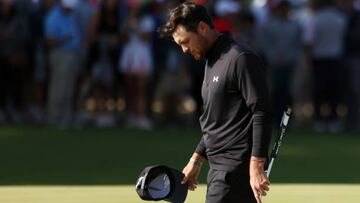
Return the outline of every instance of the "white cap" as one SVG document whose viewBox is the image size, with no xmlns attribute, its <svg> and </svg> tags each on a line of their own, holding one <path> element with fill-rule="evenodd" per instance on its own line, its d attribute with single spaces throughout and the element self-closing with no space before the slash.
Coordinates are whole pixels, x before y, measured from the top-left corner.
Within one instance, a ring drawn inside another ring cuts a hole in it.
<svg viewBox="0 0 360 203">
<path fill-rule="evenodd" d="M 65 7 L 71 9 L 75 9 L 78 3 L 78 0 L 61 0 L 61 4 Z"/>
<path fill-rule="evenodd" d="M 238 2 L 231 0 L 219 0 L 221 1 L 217 1 L 217 3 L 215 5 L 215 13 L 219 16 L 223 16 L 229 14 L 234 14 L 240 11 L 241 6 L 240 5 Z"/>
</svg>

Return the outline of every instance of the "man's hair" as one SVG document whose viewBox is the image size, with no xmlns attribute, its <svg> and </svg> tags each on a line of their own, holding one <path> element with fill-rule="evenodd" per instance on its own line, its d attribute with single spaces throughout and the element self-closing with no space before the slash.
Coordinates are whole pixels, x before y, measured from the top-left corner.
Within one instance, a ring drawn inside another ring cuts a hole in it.
<svg viewBox="0 0 360 203">
<path fill-rule="evenodd" d="M 186 31 L 197 32 L 197 29 L 199 22 L 203 21 L 207 24 L 213 29 L 214 27 L 213 23 L 209 14 L 207 13 L 206 8 L 201 5 L 193 3 L 194 2 L 185 2 L 174 8 L 169 11 L 169 15 L 165 25 L 164 25 L 158 29 L 159 34 L 160 32 L 161 37 L 168 37 L 172 35 L 175 31 L 178 25 L 181 25 L 185 27 Z"/>
</svg>

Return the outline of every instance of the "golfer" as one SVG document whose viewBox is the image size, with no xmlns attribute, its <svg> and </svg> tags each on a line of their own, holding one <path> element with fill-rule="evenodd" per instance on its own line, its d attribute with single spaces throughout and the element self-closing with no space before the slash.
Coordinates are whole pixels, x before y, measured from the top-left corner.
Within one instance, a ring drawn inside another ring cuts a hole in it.
<svg viewBox="0 0 360 203">
<path fill-rule="evenodd" d="M 196 60 L 206 59 L 205 74 L 202 87 L 203 113 L 200 118 L 200 123 L 203 136 L 194 153 L 183 171 L 185 175 L 183 183 L 188 185 L 189 190 L 194 190 L 198 184 L 197 180 L 204 160 L 208 160 L 210 169 L 208 173 L 206 203 L 261 203 L 260 195 L 265 196 L 270 184 L 264 172 L 264 167 L 267 156 L 271 135 L 272 117 L 272 109 L 262 61 L 256 53 L 245 45 L 241 45 L 235 42 L 228 33 L 219 33 L 214 27 L 212 20 L 203 6 L 194 3 L 186 2 L 171 10 L 166 23 L 158 30 L 163 37 L 171 37 L 182 49 L 184 53 L 192 54 Z"/>
</svg>

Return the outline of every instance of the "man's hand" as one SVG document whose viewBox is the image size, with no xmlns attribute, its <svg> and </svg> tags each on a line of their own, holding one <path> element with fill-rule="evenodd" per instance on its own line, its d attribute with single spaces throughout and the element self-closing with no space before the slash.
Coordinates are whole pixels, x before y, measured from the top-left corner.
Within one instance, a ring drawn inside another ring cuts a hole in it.
<svg viewBox="0 0 360 203">
<path fill-rule="evenodd" d="M 196 153 L 194 153 L 192 157 L 188 163 L 183 170 L 184 176 L 185 174 L 183 181 L 182 179 L 182 184 L 187 184 L 189 190 L 194 191 L 196 188 L 198 184 L 198 177 L 200 173 L 201 169 L 204 159 L 202 156 Z"/>
<path fill-rule="evenodd" d="M 270 183 L 267 177 L 266 176 L 264 169 L 265 162 L 265 158 L 256 157 L 252 156 L 250 162 L 250 184 L 252 188 L 254 194 L 258 203 L 261 203 L 261 196 L 266 196 L 266 192 L 269 191 L 269 187 Z"/>
</svg>

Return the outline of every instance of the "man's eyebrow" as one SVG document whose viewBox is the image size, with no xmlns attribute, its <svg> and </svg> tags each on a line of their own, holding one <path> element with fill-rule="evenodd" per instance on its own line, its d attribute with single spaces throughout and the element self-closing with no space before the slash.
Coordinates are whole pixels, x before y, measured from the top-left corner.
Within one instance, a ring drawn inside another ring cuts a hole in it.
<svg viewBox="0 0 360 203">
<path fill-rule="evenodd" d="M 175 43 L 180 45 L 181 44 L 183 40 L 181 39 L 180 38 L 177 42 L 174 38 L 173 40 Z"/>
<path fill-rule="evenodd" d="M 182 45 L 181 44 L 189 42 L 188 41 L 188 39 L 187 38 L 183 38 L 179 40 L 178 43 L 178 44 Z"/>
</svg>

